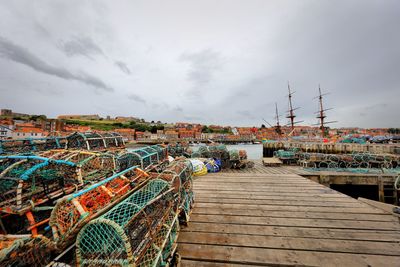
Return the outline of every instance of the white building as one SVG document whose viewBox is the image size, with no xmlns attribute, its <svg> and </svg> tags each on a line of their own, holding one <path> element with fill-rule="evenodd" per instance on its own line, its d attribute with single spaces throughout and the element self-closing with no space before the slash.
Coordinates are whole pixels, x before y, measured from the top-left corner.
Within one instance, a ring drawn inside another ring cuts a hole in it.
<svg viewBox="0 0 400 267">
<path fill-rule="evenodd" d="M 216 137 L 216 134 L 214 133 L 201 133 L 201 139 L 212 139 Z"/>
<path fill-rule="evenodd" d="M 165 135 L 163 130 L 157 130 L 157 139 L 161 139 L 159 140 L 163 139 L 166 139 L 166 135 Z"/>
<path fill-rule="evenodd" d="M 13 129 L 12 131 L 11 127 L 4 125 L 0 125 L 0 140 L 8 139 L 13 137 Z"/>
<path fill-rule="evenodd" d="M 36 129 L 21 129 L 19 130 L 14 130 L 12 134 L 12 138 L 15 139 L 34 138 L 41 138 L 45 137 L 45 133 L 40 130 Z"/>
</svg>

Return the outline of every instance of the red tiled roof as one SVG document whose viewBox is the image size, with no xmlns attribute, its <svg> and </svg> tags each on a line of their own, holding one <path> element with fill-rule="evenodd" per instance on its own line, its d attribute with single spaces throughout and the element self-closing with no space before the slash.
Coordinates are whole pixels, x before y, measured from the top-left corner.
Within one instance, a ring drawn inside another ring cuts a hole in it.
<svg viewBox="0 0 400 267">
<path fill-rule="evenodd" d="M 117 129 L 113 130 L 116 132 L 123 133 L 135 133 L 135 130 L 133 129 L 127 129 L 121 128 L 123 129 Z"/>
<path fill-rule="evenodd" d="M 48 132 L 43 131 L 39 128 L 18 128 L 20 129 L 13 131 L 15 132 L 30 133 L 42 133 L 43 135 L 47 133 Z"/>
<path fill-rule="evenodd" d="M 34 129 L 35 125 L 32 123 L 19 123 L 21 124 L 16 124 L 17 127 L 22 127 L 20 128 L 25 127 L 33 127 Z"/>
</svg>

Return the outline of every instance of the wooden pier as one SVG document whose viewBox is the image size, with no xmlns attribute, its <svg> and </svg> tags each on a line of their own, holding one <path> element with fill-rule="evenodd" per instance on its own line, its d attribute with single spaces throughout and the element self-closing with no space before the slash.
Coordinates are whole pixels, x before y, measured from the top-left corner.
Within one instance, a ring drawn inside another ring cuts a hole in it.
<svg viewBox="0 0 400 267">
<path fill-rule="evenodd" d="M 291 149 L 296 148 L 302 151 L 308 152 L 332 154 L 343 154 L 357 152 L 362 153 L 385 154 L 400 154 L 400 146 L 398 143 L 394 144 L 366 144 L 344 143 L 322 143 L 300 142 L 291 142 L 286 141 L 282 142 L 268 142 L 263 145 L 264 149 L 264 157 L 273 157 L 273 151 L 281 149 Z"/>
<path fill-rule="evenodd" d="M 181 257 L 181 266 L 276 266 L 280 265 L 289 266 L 400 266 L 400 225 L 398 216 L 347 196 L 296 174 L 290 169 L 278 167 L 265 167 L 257 163 L 254 169 L 243 171 L 233 171 L 207 175 L 197 178 L 194 183 L 195 199 L 196 203 L 188 227 L 182 228 L 178 241 L 178 251 Z"/>
</svg>

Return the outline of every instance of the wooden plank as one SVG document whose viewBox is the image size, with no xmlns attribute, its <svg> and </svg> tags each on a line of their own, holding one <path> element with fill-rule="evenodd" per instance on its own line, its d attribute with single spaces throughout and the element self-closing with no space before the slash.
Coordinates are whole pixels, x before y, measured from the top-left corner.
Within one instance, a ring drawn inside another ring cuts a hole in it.
<svg viewBox="0 0 400 267">
<path fill-rule="evenodd" d="M 304 177 L 297 178 L 294 176 L 280 176 L 280 178 L 277 174 L 277 176 L 247 176 L 243 177 L 239 176 L 232 176 L 234 177 L 229 176 L 216 178 L 214 177 L 208 177 L 200 178 L 195 180 L 196 182 L 213 181 L 215 182 L 220 181 L 245 182 L 259 181 L 274 182 L 280 182 L 291 181 L 302 182 L 312 184 L 319 184 L 307 178 L 302 178 Z"/>
<path fill-rule="evenodd" d="M 272 265 L 353 266 L 400 266 L 400 225 L 397 218 L 384 211 L 363 203 L 295 174 L 284 174 L 297 171 L 294 169 L 264 167 L 256 163 L 256 169 L 214 174 L 197 178 L 194 183 L 195 205 L 188 227 L 182 228 L 179 240 L 179 251 L 182 256 L 182 265 L 193 266 L 243 266 L 247 265 L 266 266 Z"/>
<path fill-rule="evenodd" d="M 284 173 L 270 173 L 272 174 L 264 173 L 260 173 L 248 172 L 248 173 L 240 171 L 241 172 L 235 173 L 210 173 L 205 176 L 200 176 L 194 179 L 199 180 L 201 180 L 207 178 L 215 178 L 217 179 L 223 177 L 230 177 L 228 178 L 235 177 L 240 177 L 244 178 L 251 177 L 263 177 L 267 179 L 269 178 L 274 179 L 285 178 L 285 177 L 289 178 L 293 178 L 297 177 L 300 180 L 307 180 L 307 179 L 297 174 L 291 173 L 290 174 Z"/>
<path fill-rule="evenodd" d="M 389 214 L 361 214 L 357 213 L 329 212 L 319 212 L 291 211 L 289 212 L 280 210 L 276 211 L 240 209 L 231 208 L 209 207 L 196 207 L 193 212 L 193 214 L 226 215 L 244 216 L 249 217 L 253 216 L 262 217 L 292 218 L 307 218 L 341 220 L 348 220 L 371 221 L 389 221 L 396 222 L 399 220 L 393 216 Z"/>
<path fill-rule="evenodd" d="M 380 202 L 367 199 L 363 198 L 358 198 L 358 200 L 371 206 L 377 208 L 394 215 L 394 216 L 398 217 L 400 215 L 394 213 L 393 210 L 396 206 L 391 204 L 385 203 Z"/>
<path fill-rule="evenodd" d="M 199 261 L 183 259 L 182 261 L 181 259 L 180 266 L 183 267 L 227 267 L 227 264 L 222 262 L 215 262 L 203 261 Z M 237 264 L 229 263 L 229 266 L 234 267 L 248 267 L 248 265 L 246 264 Z"/>
<path fill-rule="evenodd" d="M 318 184 L 313 184 L 303 185 L 297 186 L 296 183 L 289 183 L 285 184 L 281 183 L 252 183 L 254 184 L 248 183 L 211 183 L 204 182 L 206 183 L 194 183 L 194 188 L 213 188 L 224 189 L 229 188 L 236 189 L 238 188 L 242 190 L 250 190 L 260 188 L 280 189 L 289 190 L 298 189 L 294 191 L 313 189 L 324 190 L 333 190 L 328 187 Z"/>
<path fill-rule="evenodd" d="M 259 185 L 273 185 L 289 187 L 295 187 L 298 185 L 303 185 L 307 187 L 313 187 L 322 188 L 326 186 L 319 184 L 309 183 L 305 181 L 288 180 L 280 181 L 271 181 L 271 182 L 263 180 L 257 180 L 245 182 L 243 180 L 237 181 L 222 180 L 220 181 L 199 181 L 194 183 L 195 186 L 202 186 L 210 184 L 221 185 L 221 186 L 228 185 L 246 185 L 250 186 Z"/>
<path fill-rule="evenodd" d="M 195 187 L 207 186 L 228 187 L 245 187 L 252 188 L 257 187 L 255 188 L 262 187 L 274 187 L 287 188 L 294 187 L 309 188 L 315 188 L 320 189 L 325 187 L 326 186 L 304 183 L 298 183 L 292 182 L 288 183 L 276 182 L 277 183 L 257 182 L 252 183 L 250 182 L 246 183 L 240 182 L 234 182 L 230 183 L 222 182 L 205 182 L 203 183 L 197 183 L 196 182 Z"/>
<path fill-rule="evenodd" d="M 277 179 L 282 178 L 292 178 L 298 176 L 300 180 L 301 179 L 307 179 L 301 176 L 300 177 L 297 173 L 289 172 L 283 172 L 281 171 L 285 169 L 283 168 L 276 168 L 276 172 L 272 173 L 266 173 L 262 172 L 262 173 L 253 172 L 253 170 L 252 170 L 248 172 L 243 172 L 241 169 L 239 172 L 235 173 L 210 173 L 205 176 L 201 176 L 195 179 L 199 180 L 218 177 L 219 178 L 226 178 L 247 177 L 258 177 L 273 178 Z M 269 168 L 262 167 L 262 169 L 267 169 Z"/>
<path fill-rule="evenodd" d="M 254 196 L 292 196 L 301 197 L 301 196 L 305 197 L 338 198 L 342 198 L 349 199 L 349 197 L 343 194 L 336 191 L 331 190 L 333 191 L 323 192 L 325 193 L 321 194 L 318 192 L 300 192 L 298 191 L 294 193 L 286 193 L 284 192 L 280 193 L 264 191 L 253 192 L 249 192 L 234 190 L 212 190 L 196 189 L 195 193 L 196 195 L 207 194 L 212 195 L 212 194 L 220 196 L 227 195 L 249 196 L 250 198 Z"/>
<path fill-rule="evenodd" d="M 332 206 L 328 208 L 326 207 L 307 206 L 279 205 L 268 205 L 246 204 L 219 203 L 196 202 L 196 207 L 211 207 L 232 208 L 236 208 L 256 210 L 270 210 L 299 211 L 303 211 L 326 212 L 333 212 L 354 213 L 377 214 L 386 214 L 382 210 L 365 207 L 361 206 L 362 207 L 342 207 Z"/>
<path fill-rule="evenodd" d="M 399 266 L 400 261 L 400 257 L 396 256 L 367 255 L 361 254 L 340 253 L 307 251 L 276 249 L 250 248 L 243 247 L 221 246 L 192 244 L 179 244 L 178 249 L 184 259 L 221 262 L 225 263 L 256 264 L 263 266 L 275 265 L 282 264 L 280 265 L 332 266 L 350 266 L 354 267 L 361 266 Z"/>
<path fill-rule="evenodd" d="M 280 205 L 303 206 L 326 207 L 331 207 L 333 204 L 329 201 L 320 201 L 290 200 L 268 199 L 269 200 L 251 199 L 241 199 L 219 198 L 206 198 L 196 197 L 195 201 L 199 203 L 210 203 L 233 204 L 244 204 L 267 205 Z M 356 202 L 337 202 L 333 201 L 336 208 L 337 207 L 364 207 L 366 206 Z"/>
<path fill-rule="evenodd" d="M 318 192 L 323 193 L 326 191 L 330 191 L 329 188 L 309 187 L 299 187 L 297 188 L 293 187 L 289 187 L 281 186 L 283 187 L 273 186 L 220 186 L 212 185 L 208 184 L 203 186 L 195 185 L 194 188 L 195 190 L 200 189 L 206 189 L 211 191 L 216 190 L 228 190 L 247 191 L 251 192 L 253 191 L 260 192 L 258 191 L 271 192 L 281 192 L 283 193 L 288 192 L 292 193 L 301 192 Z"/>
<path fill-rule="evenodd" d="M 320 188 L 325 186 L 317 183 L 310 183 L 306 181 L 295 181 L 289 180 L 283 181 L 285 180 L 277 181 L 267 181 L 263 180 L 257 181 L 258 180 L 252 181 L 245 181 L 241 180 L 239 181 L 198 181 L 194 184 L 198 186 L 202 185 L 215 184 L 226 185 L 228 184 L 233 186 L 238 185 L 246 185 L 250 186 L 259 185 L 280 185 L 290 187 L 297 186 L 295 185 L 300 184 L 308 187 L 312 187 L 312 186 Z"/>
<path fill-rule="evenodd" d="M 224 203 L 224 200 L 240 200 L 263 201 L 269 201 L 273 203 L 275 201 L 290 201 L 305 202 L 303 203 L 310 202 L 321 202 L 348 203 L 352 203 L 357 205 L 361 205 L 356 199 L 348 198 L 323 198 L 319 196 L 313 197 L 309 197 L 287 196 L 281 196 L 277 195 L 273 196 L 257 196 L 247 197 L 243 195 L 229 194 L 230 195 L 207 194 L 196 194 L 196 198 L 200 203 L 200 199 L 203 199 L 216 201 L 220 200 Z"/>
<path fill-rule="evenodd" d="M 274 182 L 273 181 L 279 182 L 280 181 L 286 182 L 284 181 L 292 181 L 314 183 L 318 183 L 311 180 L 307 177 L 308 178 L 302 178 L 304 177 L 297 178 L 293 176 L 282 175 L 270 176 L 264 176 L 270 174 L 261 174 L 258 176 L 230 176 L 215 178 L 217 177 L 208 177 L 208 174 L 206 177 L 200 178 L 195 179 L 196 182 L 210 181 L 212 180 L 216 181 L 220 179 L 222 179 L 221 181 L 227 180 L 234 181 L 240 181 L 240 180 L 244 181 L 261 180 Z"/>
<path fill-rule="evenodd" d="M 265 166 L 278 167 L 282 165 L 284 163 L 278 158 L 271 157 L 265 158 L 265 156 L 262 160 L 263 165 Z"/>
<path fill-rule="evenodd" d="M 280 194 L 245 194 L 233 193 L 235 194 L 229 193 L 210 193 L 206 191 L 196 192 L 196 197 L 205 198 L 229 198 L 233 199 L 237 198 L 256 199 L 265 199 L 263 200 L 272 199 L 281 199 L 281 200 L 285 199 L 289 200 L 296 199 L 300 201 L 304 200 L 327 201 L 338 201 L 338 202 L 342 201 L 346 202 L 357 201 L 357 200 L 341 195 L 337 194 L 311 194 L 313 195 L 305 194 L 288 194 L 284 195 Z"/>
<path fill-rule="evenodd" d="M 240 234 L 214 233 L 208 233 L 200 232 L 194 233 L 186 232 L 182 232 L 178 243 L 204 244 L 209 245 L 227 245 L 232 246 L 261 248 L 270 249 L 287 249 L 309 251 L 332 252 L 336 252 L 377 255 L 400 256 L 400 244 L 396 243 L 367 241 L 341 240 L 323 239 L 310 239 L 302 237 L 295 237 L 260 236 Z"/>
<path fill-rule="evenodd" d="M 328 187 L 322 186 L 310 186 L 306 185 L 306 186 L 290 184 L 247 184 L 239 184 L 235 185 L 227 184 L 220 184 L 209 183 L 205 184 L 194 184 L 194 188 L 197 190 L 204 191 L 210 190 L 211 191 L 219 190 L 223 191 L 230 190 L 235 191 L 248 192 L 249 194 L 254 193 L 266 191 L 281 191 L 285 192 L 286 191 L 291 193 L 300 192 L 310 191 L 310 192 L 314 191 L 323 193 L 324 192 L 329 192 L 333 190 Z"/>
<path fill-rule="evenodd" d="M 225 223 L 246 225 L 244 224 L 265 225 L 287 226 L 296 227 L 307 227 L 330 228 L 353 229 L 375 229 L 393 231 L 399 230 L 399 222 L 387 222 L 365 221 L 336 220 L 322 219 L 284 218 L 258 217 L 246 217 L 242 216 L 220 215 L 216 215 L 192 214 L 191 219 L 192 222 L 202 222 Z"/>
<path fill-rule="evenodd" d="M 228 174 L 219 174 L 218 173 L 219 177 L 216 176 L 216 174 L 212 175 L 207 174 L 207 176 L 206 176 L 195 178 L 196 181 L 208 180 L 215 179 L 215 180 L 220 179 L 228 179 L 237 180 L 241 179 L 246 180 L 256 179 L 260 179 L 262 178 L 268 181 L 272 181 L 289 180 L 297 179 L 299 181 L 307 181 L 313 183 L 317 183 L 309 179 L 309 176 L 319 176 L 318 172 L 317 174 L 312 173 L 310 174 L 306 174 L 305 177 L 301 176 L 296 173 L 296 174 L 274 173 L 254 173 L 242 175 L 239 175 L 235 173 L 230 173 Z"/>
<path fill-rule="evenodd" d="M 207 222 L 203 223 L 195 222 L 190 222 L 189 227 L 185 227 L 180 230 L 183 232 L 197 232 L 220 233 L 243 234 L 251 235 L 268 236 L 297 237 L 305 237 L 311 239 L 321 239 L 354 240 L 377 241 L 381 241 L 398 243 L 400 239 L 400 231 L 363 230 L 361 229 L 340 229 L 297 227 L 278 226 L 258 225 L 242 225 L 222 223 L 215 224 Z"/>
<path fill-rule="evenodd" d="M 282 163 L 282 162 L 279 158 L 271 157 L 263 157 L 262 160 L 263 164 L 268 163 Z"/>
<path fill-rule="evenodd" d="M 265 167 L 261 167 L 262 171 L 255 169 L 250 172 L 244 172 L 240 171 L 235 173 L 236 172 L 223 173 L 225 172 L 219 173 L 211 173 L 207 174 L 207 176 L 198 177 L 195 179 L 199 180 L 209 178 L 222 177 L 226 178 L 245 177 L 258 177 L 273 178 L 277 179 L 282 177 L 285 178 L 285 177 L 292 178 L 299 174 L 296 172 L 288 171 L 284 171 L 283 172 L 284 168 L 276 168 L 276 171 L 272 172 L 264 172 Z M 300 176 L 300 179 L 307 179 L 301 176 Z M 314 173 L 309 173 L 311 174 L 315 173 L 313 172 Z M 253 171 L 256 170 L 256 172 Z"/>
<path fill-rule="evenodd" d="M 347 203 L 360 204 L 355 199 L 335 197 L 322 197 L 318 196 L 314 197 L 310 196 L 297 196 L 293 195 L 287 196 L 276 195 L 270 196 L 255 196 L 247 197 L 243 195 L 229 194 L 230 195 L 207 194 L 196 194 L 196 199 L 198 200 L 203 199 L 216 201 L 220 199 L 222 203 L 226 201 L 223 200 L 244 200 L 265 201 L 269 201 L 272 203 L 275 201 L 292 201 L 305 202 L 303 203 L 310 202 L 324 202 L 328 203 L 331 202 L 340 204 L 341 203 Z"/>
</svg>

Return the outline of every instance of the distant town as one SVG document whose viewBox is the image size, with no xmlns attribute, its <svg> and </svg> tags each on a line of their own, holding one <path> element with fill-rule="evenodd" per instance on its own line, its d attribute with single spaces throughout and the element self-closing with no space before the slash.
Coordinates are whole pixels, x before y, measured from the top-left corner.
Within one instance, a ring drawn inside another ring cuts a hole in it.
<svg viewBox="0 0 400 267">
<path fill-rule="evenodd" d="M 375 142 L 398 141 L 396 135 L 400 134 L 400 128 L 373 128 L 369 129 L 355 128 L 325 128 L 325 136 L 321 137 L 321 131 L 319 127 L 296 125 L 293 129 L 289 126 L 267 127 L 264 124 L 252 127 L 241 127 L 213 125 L 205 125 L 185 122 L 169 123 L 164 123 L 160 121 L 146 121 L 140 118 L 119 116 L 112 118 L 108 115 L 105 119 L 97 115 L 60 115 L 56 118 L 48 118 L 44 115 L 37 115 L 17 113 L 9 109 L 1 109 L 0 122 L 0 140 L 14 139 L 43 138 L 51 136 L 67 136 L 75 132 L 103 132 L 112 131 L 118 133 L 127 141 L 184 141 L 200 142 L 206 140 L 233 142 L 259 142 L 265 140 L 274 140 L 288 138 L 311 140 L 318 140 L 325 138 L 331 142 L 356 142 L 374 140 Z"/>
</svg>

